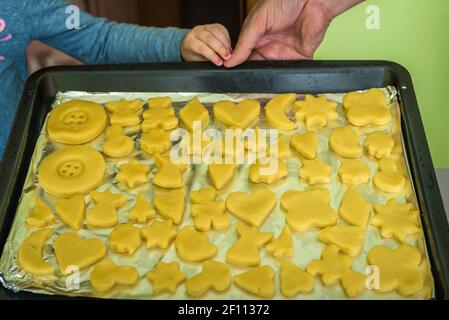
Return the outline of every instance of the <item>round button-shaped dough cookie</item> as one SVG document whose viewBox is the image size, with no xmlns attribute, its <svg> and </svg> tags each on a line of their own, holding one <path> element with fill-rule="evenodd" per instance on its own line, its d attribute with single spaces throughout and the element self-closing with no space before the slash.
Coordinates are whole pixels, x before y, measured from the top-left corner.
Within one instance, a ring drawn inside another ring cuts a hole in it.
<svg viewBox="0 0 449 320">
<path fill-rule="evenodd" d="M 78 194 L 84 194 L 96 188 L 102 183 L 105 173 L 105 162 L 103 156 L 96 149 L 86 146 L 71 146 L 56 151 L 44 158 L 39 168 L 38 176 L 39 182 L 46 192 L 56 196 L 65 197 L 69 197 Z"/>
<path fill-rule="evenodd" d="M 103 107 L 99 104 L 94 102 L 79 100 L 71 100 L 60 105 L 54 108 L 49 117 L 47 125 L 47 131 L 50 139 L 54 142 L 72 145 L 83 144 L 91 141 L 98 137 L 103 131 L 105 129 L 107 122 L 107 114 Z"/>
</svg>

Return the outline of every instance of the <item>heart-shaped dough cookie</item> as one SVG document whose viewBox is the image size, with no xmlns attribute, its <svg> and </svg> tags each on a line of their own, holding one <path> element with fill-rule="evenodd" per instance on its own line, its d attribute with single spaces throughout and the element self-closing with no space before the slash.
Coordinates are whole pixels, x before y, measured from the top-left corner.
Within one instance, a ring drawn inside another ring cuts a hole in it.
<svg viewBox="0 0 449 320">
<path fill-rule="evenodd" d="M 267 122 L 270 126 L 278 129 L 287 130 L 292 130 L 294 127 L 294 122 L 290 120 L 287 116 L 287 109 L 292 106 L 296 99 L 296 94 L 292 93 L 285 94 L 280 94 L 275 96 L 266 104 L 265 109 L 265 117 Z"/>
<path fill-rule="evenodd" d="M 139 275 L 136 268 L 131 266 L 117 266 L 112 260 L 108 259 L 104 259 L 93 267 L 92 271 L 90 275 L 90 281 L 91 285 L 96 291 L 101 292 L 105 292 L 111 289 L 116 285 L 132 285 L 136 284 L 139 280 Z"/>
<path fill-rule="evenodd" d="M 291 137 L 290 141 L 290 145 L 302 156 L 306 159 L 312 160 L 316 158 L 318 149 L 318 141 L 317 134 L 312 131 L 307 131 L 302 134 L 296 134 Z"/>
<path fill-rule="evenodd" d="M 228 126 L 233 127 L 241 128 L 243 129 L 247 127 L 256 120 L 259 116 L 261 107 L 260 108 L 260 104 L 257 100 L 247 99 L 249 100 L 244 100 L 236 104 L 230 101 L 222 101 L 218 102 L 213 105 L 213 112 L 216 120 L 217 120 Z"/>
<path fill-rule="evenodd" d="M 217 190 L 221 189 L 229 183 L 236 173 L 237 169 L 236 164 L 221 164 L 211 163 L 208 167 L 208 171 L 210 179 L 212 184 Z"/>
</svg>

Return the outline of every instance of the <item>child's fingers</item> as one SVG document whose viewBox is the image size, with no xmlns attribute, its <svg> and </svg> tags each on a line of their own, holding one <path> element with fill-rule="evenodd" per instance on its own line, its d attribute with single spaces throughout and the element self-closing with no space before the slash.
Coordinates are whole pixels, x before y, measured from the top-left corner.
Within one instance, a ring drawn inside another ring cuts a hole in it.
<svg viewBox="0 0 449 320">
<path fill-rule="evenodd" d="M 213 34 L 206 30 L 204 29 L 199 32 L 198 31 L 197 38 L 199 39 L 203 42 L 219 55 L 220 55 L 222 59 L 226 60 L 230 58 L 230 52 L 226 46 Z"/>
<path fill-rule="evenodd" d="M 222 42 L 225 47 L 230 50 L 231 52 L 232 48 L 230 37 L 228 30 L 222 25 L 217 23 L 215 24 L 210 24 L 205 26 L 205 29 L 212 33 L 216 37 Z"/>
<path fill-rule="evenodd" d="M 199 55 L 210 61 L 216 65 L 218 66 L 222 66 L 223 64 L 223 60 L 214 50 L 214 49 L 197 37 L 197 41 L 193 44 L 192 50 L 194 54 Z"/>
</svg>

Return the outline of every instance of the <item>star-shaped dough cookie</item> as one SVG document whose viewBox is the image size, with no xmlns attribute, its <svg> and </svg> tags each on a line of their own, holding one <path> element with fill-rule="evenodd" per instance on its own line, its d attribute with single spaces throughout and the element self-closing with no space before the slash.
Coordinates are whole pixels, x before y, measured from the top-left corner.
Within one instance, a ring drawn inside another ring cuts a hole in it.
<svg viewBox="0 0 449 320">
<path fill-rule="evenodd" d="M 180 270 L 177 262 L 163 263 L 165 262 L 159 262 L 154 269 L 147 274 L 147 279 L 151 282 L 153 291 L 156 295 L 164 292 L 168 292 L 173 294 L 176 293 L 178 287 L 181 283 L 185 281 L 186 277 L 184 273 Z"/>
<path fill-rule="evenodd" d="M 145 184 L 148 180 L 147 176 L 150 169 L 147 165 L 141 163 L 135 160 L 134 160 L 129 163 L 124 164 L 119 167 L 119 171 L 116 176 L 116 180 L 124 184 L 129 188 L 133 188 L 139 185 Z"/>
<path fill-rule="evenodd" d="M 296 101 L 295 105 L 297 109 L 296 112 L 296 121 L 304 121 L 307 128 L 320 127 L 326 126 L 328 122 L 337 119 L 338 115 L 336 111 L 337 103 L 332 101 L 328 101 L 325 96 L 315 97 L 312 95 L 306 95 L 304 101 Z"/>
<path fill-rule="evenodd" d="M 146 241 L 146 246 L 148 249 L 158 247 L 164 249 L 168 248 L 168 247 L 172 241 L 176 236 L 176 231 L 171 220 L 156 220 L 151 223 L 151 225 L 141 230 L 141 235 Z"/>
<path fill-rule="evenodd" d="M 303 167 L 299 171 L 299 177 L 305 180 L 306 183 L 312 185 L 317 184 L 328 183 L 330 180 L 331 171 L 332 171 L 330 166 L 324 163 L 318 159 L 313 160 L 303 160 Z"/>
</svg>

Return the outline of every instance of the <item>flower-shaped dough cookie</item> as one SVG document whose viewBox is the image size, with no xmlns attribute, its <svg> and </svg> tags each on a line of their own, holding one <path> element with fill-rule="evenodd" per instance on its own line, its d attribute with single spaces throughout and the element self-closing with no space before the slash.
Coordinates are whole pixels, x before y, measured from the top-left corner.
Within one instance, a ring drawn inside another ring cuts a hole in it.
<svg viewBox="0 0 449 320">
<path fill-rule="evenodd" d="M 130 223 L 123 224 L 119 224 L 114 227 L 109 236 L 108 240 L 110 248 L 113 250 L 120 253 L 132 254 L 140 247 L 141 243 L 140 229 L 134 226 Z"/>
<path fill-rule="evenodd" d="M 368 182 L 370 177 L 370 172 L 369 167 L 361 160 L 355 159 L 344 160 L 339 169 L 338 174 L 342 183 L 354 185 L 358 185 L 363 184 Z"/>
<path fill-rule="evenodd" d="M 330 196 L 328 190 L 319 188 L 305 191 L 288 191 L 283 194 L 281 200 L 281 207 L 287 212 L 287 216 L 286 220 L 290 228 L 296 231 L 303 232 L 307 231 L 315 227 L 323 228 L 329 226 L 335 225 L 337 218 L 336 212 L 330 207 Z"/>
<path fill-rule="evenodd" d="M 128 215 L 129 220 L 130 220 L 137 223 L 145 223 L 149 220 L 153 219 L 156 215 L 155 211 L 148 202 L 144 194 L 142 193 L 138 193 L 136 197 L 136 201 L 135 204 L 131 210 Z"/>
<path fill-rule="evenodd" d="M 147 273 L 147 278 L 152 284 L 153 293 L 157 295 L 164 292 L 168 292 L 173 294 L 177 292 L 177 287 L 183 282 L 185 281 L 186 277 L 184 273 L 180 270 L 177 262 L 174 261 L 169 263 L 159 262 L 153 270 Z"/>
<path fill-rule="evenodd" d="M 207 232 L 203 232 L 195 230 L 194 226 L 187 226 L 180 231 L 177 236 L 175 240 L 175 244 L 177 255 L 182 259 L 189 262 L 196 262 L 203 261 L 209 259 L 213 257 L 217 254 L 218 250 L 216 246 L 211 244 L 209 240 Z"/>
<path fill-rule="evenodd" d="M 265 109 L 265 117 L 267 122 L 271 127 L 283 130 L 292 130 L 294 127 L 294 122 L 290 120 L 287 116 L 288 107 L 289 108 L 293 105 L 296 99 L 296 94 L 292 93 L 288 93 L 284 94 L 280 94 L 275 96 L 266 104 Z"/>
<path fill-rule="evenodd" d="M 140 119 L 138 114 L 142 109 L 143 105 L 142 101 L 138 99 L 132 100 L 121 99 L 121 100 L 106 103 L 105 106 L 108 111 L 111 112 L 110 119 L 110 123 L 125 127 L 135 126 L 140 124 Z"/>
<path fill-rule="evenodd" d="M 315 285 L 315 281 L 313 277 L 291 262 L 287 260 L 283 260 L 281 263 L 280 272 L 280 289 L 282 294 L 286 297 L 293 297 L 299 293 L 308 293 L 313 290 Z"/>
<path fill-rule="evenodd" d="M 79 194 L 84 194 L 98 187 L 104 180 L 106 166 L 103 156 L 96 150 L 87 146 L 71 146 L 53 152 L 44 158 L 41 163 L 38 172 L 38 177 L 39 183 L 47 193 L 61 197 L 67 197 Z"/>
<path fill-rule="evenodd" d="M 358 158 L 362 155 L 363 151 L 360 145 L 360 139 L 359 137 L 350 126 L 345 126 L 334 129 L 329 137 L 329 144 L 332 150 L 339 155 L 346 158 Z"/>
<path fill-rule="evenodd" d="M 229 266 L 223 263 L 215 261 L 207 261 L 203 263 L 202 272 L 194 276 L 186 281 L 185 285 L 187 294 L 193 297 L 199 297 L 204 295 L 211 289 L 218 292 L 222 292 L 228 289 L 231 285 L 232 279 Z"/>
<path fill-rule="evenodd" d="M 164 157 L 157 154 L 155 156 L 155 162 L 158 169 L 153 178 L 153 184 L 165 188 L 181 188 L 184 184 L 182 173 L 187 168 L 186 164 L 181 163 L 179 164 L 174 164 L 170 159 L 170 157 Z"/>
<path fill-rule="evenodd" d="M 295 105 L 297 109 L 296 112 L 296 121 L 304 121 L 307 128 L 320 127 L 326 126 L 329 121 L 337 119 L 338 115 L 336 111 L 337 103 L 332 101 L 328 101 L 325 96 L 315 97 L 312 95 L 306 95 L 304 101 L 296 101 Z"/>
<path fill-rule="evenodd" d="M 121 182 L 129 188 L 133 188 L 140 185 L 145 184 L 148 180 L 147 176 L 150 169 L 147 165 L 141 163 L 135 160 L 134 160 L 129 163 L 123 164 L 119 167 L 119 171 L 116 176 L 117 181 Z"/>
<path fill-rule="evenodd" d="M 178 126 L 178 120 L 175 114 L 175 110 L 170 107 L 166 107 L 168 108 L 149 109 L 143 112 L 143 116 L 144 120 L 141 125 L 141 127 L 143 132 L 148 132 L 149 130 L 159 128 L 163 130 L 172 130 Z"/>
<path fill-rule="evenodd" d="M 392 150 L 394 146 L 394 141 L 392 137 L 388 134 L 382 131 L 376 131 L 371 133 L 367 136 L 365 140 L 364 145 L 368 153 L 373 156 L 379 159 L 390 156 Z"/>
<path fill-rule="evenodd" d="M 312 131 L 306 131 L 305 133 L 293 135 L 290 139 L 290 145 L 302 156 L 306 159 L 312 160 L 316 158 L 318 149 L 318 141 L 317 134 Z"/>
<path fill-rule="evenodd" d="M 110 157 L 116 158 L 125 157 L 132 153 L 134 149 L 134 142 L 130 137 L 126 136 L 122 128 L 119 125 L 115 124 L 106 129 L 106 134 L 107 138 L 105 142 L 102 147 L 104 154 Z"/>
<path fill-rule="evenodd" d="M 313 160 L 303 160 L 303 167 L 299 171 L 299 177 L 304 180 L 308 184 L 312 185 L 317 184 L 328 183 L 330 180 L 331 171 L 332 171 L 331 167 L 318 159 Z"/>
<path fill-rule="evenodd" d="M 196 124 L 203 132 L 206 128 L 209 123 L 209 114 L 207 110 L 201 102 L 196 98 L 195 98 L 190 101 L 181 109 L 179 114 L 182 125 L 189 131 L 192 132 L 194 128 L 195 122 L 197 122 Z"/>
<path fill-rule="evenodd" d="M 216 102 L 213 106 L 213 111 L 215 119 L 226 125 L 230 127 L 235 127 L 244 129 L 254 122 L 259 116 L 261 107 L 259 102 L 257 100 L 247 99 L 249 100 L 244 100 L 236 104 L 230 101 L 222 101 Z"/>
<path fill-rule="evenodd" d="M 94 266 L 90 275 L 90 281 L 91 285 L 96 291 L 101 292 L 105 292 L 110 290 L 116 285 L 135 285 L 139 280 L 139 275 L 136 268 L 131 266 L 118 266 L 110 259 L 104 259 L 98 263 Z"/>
<path fill-rule="evenodd" d="M 107 114 L 103 107 L 99 104 L 94 102 L 79 100 L 71 100 L 55 107 L 51 112 L 48 118 L 47 127 L 47 132 L 51 140 L 54 142 L 72 145 L 84 144 L 97 138 L 102 133 L 106 126 L 107 122 Z"/>
<path fill-rule="evenodd" d="M 84 197 L 80 195 L 76 195 L 72 197 L 67 199 L 61 199 L 57 201 L 55 205 L 56 211 L 61 220 L 68 226 L 73 229 L 78 230 L 81 226 L 84 220 L 85 216 L 86 207 Z"/>
<path fill-rule="evenodd" d="M 156 153 L 160 154 L 168 150 L 171 146 L 170 137 L 170 133 L 169 133 L 158 128 L 154 129 L 151 129 L 142 134 L 140 141 L 140 146 L 142 150 L 149 154 L 156 154 Z"/>
<path fill-rule="evenodd" d="M 401 245 L 397 248 L 393 249 L 383 246 L 377 246 L 372 248 L 369 252 L 367 258 L 369 264 L 377 266 L 379 269 L 380 274 L 379 281 L 379 287 L 374 289 L 379 292 L 388 292 L 396 290 L 402 295 L 407 296 L 415 294 L 422 289 L 424 283 L 423 274 L 419 267 L 423 256 L 417 248 L 407 245 Z"/>
<path fill-rule="evenodd" d="M 318 232 L 318 240 L 327 244 L 333 244 L 339 247 L 343 253 L 353 257 L 358 256 L 362 248 L 365 234 L 365 230 L 359 227 L 339 225 L 326 228 Z"/>
<path fill-rule="evenodd" d="M 183 190 L 177 189 L 164 194 L 156 195 L 154 198 L 154 206 L 157 211 L 163 218 L 171 220 L 175 224 L 179 225 L 183 218 L 185 206 L 185 196 Z"/>
<path fill-rule="evenodd" d="M 45 203 L 44 203 L 40 197 L 37 197 L 36 200 L 34 209 L 32 209 L 29 216 L 26 221 L 27 225 L 34 227 L 43 227 L 47 225 L 53 224 L 55 222 L 55 218 L 49 206 Z"/>
<path fill-rule="evenodd" d="M 353 92 L 346 94 L 343 100 L 343 105 L 346 111 L 348 120 L 351 124 L 356 126 L 375 125 L 387 125 L 391 120 L 391 114 L 386 104 L 387 102 L 387 98 L 381 90 L 376 88 L 372 88 L 365 92 L 361 93 L 357 92 Z"/>
<path fill-rule="evenodd" d="M 379 162 L 379 167 L 373 178 L 373 182 L 376 187 L 380 190 L 384 192 L 391 193 L 396 193 L 400 192 L 404 189 L 406 181 L 404 176 L 401 175 L 398 171 L 396 161 L 392 159 L 386 158 L 382 158 Z"/>
<path fill-rule="evenodd" d="M 112 227 L 116 225 L 118 221 L 117 214 L 116 210 L 126 204 L 127 200 L 126 196 L 122 194 L 114 194 L 110 192 L 102 192 L 94 191 L 89 194 L 95 204 L 95 206 L 87 213 L 86 220 L 88 225 L 92 227 L 98 227 L 105 228 Z"/>
<path fill-rule="evenodd" d="M 148 108 L 151 109 L 168 108 L 172 107 L 172 101 L 170 97 L 166 96 L 160 96 L 162 97 L 158 97 L 150 98 L 147 100 Z"/>
<path fill-rule="evenodd" d="M 18 262 L 21 268 L 27 272 L 31 273 L 36 276 L 45 275 L 49 275 L 54 274 L 55 269 L 51 264 L 43 260 L 42 254 L 45 243 L 51 235 L 52 229 L 49 228 L 36 231 L 30 235 L 24 240 L 19 249 L 18 254 Z"/>
<path fill-rule="evenodd" d="M 340 282 L 347 295 L 350 297 L 354 297 L 364 289 L 366 278 L 364 275 L 352 270 L 352 259 L 345 255 L 340 253 L 340 249 L 334 245 L 330 245 L 323 250 L 320 260 L 312 260 L 308 265 L 306 269 L 307 272 L 312 275 L 320 275 L 322 281 L 325 286 L 330 286 Z"/>
<path fill-rule="evenodd" d="M 208 172 L 211 182 L 215 189 L 219 190 L 226 186 L 232 179 L 237 172 L 237 168 L 236 164 L 225 164 L 227 163 L 222 164 L 210 163 L 208 167 Z"/>
<path fill-rule="evenodd" d="M 372 205 L 361 196 L 355 189 L 350 187 L 346 192 L 341 203 L 339 211 L 339 215 L 346 223 L 365 229 L 367 225 L 371 210 L 372 210 Z"/>
<path fill-rule="evenodd" d="M 288 175 L 288 168 L 283 161 L 276 158 L 270 158 L 269 160 L 265 159 L 263 161 L 257 160 L 256 163 L 250 165 L 249 172 L 249 180 L 255 183 L 265 183 L 269 184 L 280 180 Z"/>
<path fill-rule="evenodd" d="M 266 246 L 266 251 L 270 253 L 275 257 L 279 259 L 291 257 L 293 254 L 293 241 L 292 234 L 288 225 L 285 225 L 282 231 L 277 239 L 275 239 Z"/>
<path fill-rule="evenodd" d="M 271 298 L 274 296 L 275 292 L 274 270 L 270 266 L 266 265 L 264 266 L 255 267 L 249 270 L 239 274 L 234 277 L 234 281 L 235 285 L 244 290 L 256 296 L 264 298 Z"/>
<path fill-rule="evenodd" d="M 158 220 L 154 220 L 150 226 L 146 227 L 141 230 L 141 235 L 146 241 L 146 247 L 149 249 L 157 247 L 164 249 L 168 248 L 168 247 L 177 234 L 172 222 L 173 221 L 167 220 L 162 221 Z"/>
</svg>

